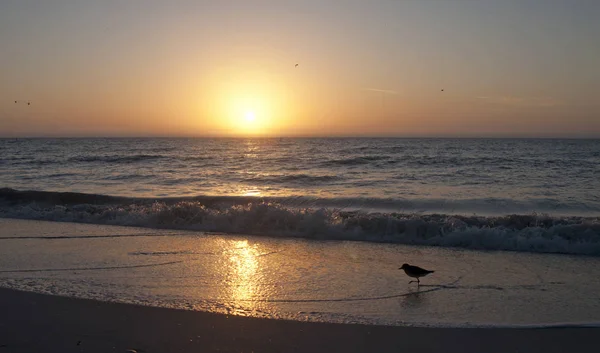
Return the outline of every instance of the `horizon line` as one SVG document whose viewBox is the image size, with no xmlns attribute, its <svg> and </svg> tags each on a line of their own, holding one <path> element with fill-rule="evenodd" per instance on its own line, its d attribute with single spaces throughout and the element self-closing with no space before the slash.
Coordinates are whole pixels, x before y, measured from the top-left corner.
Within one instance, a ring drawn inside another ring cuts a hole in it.
<svg viewBox="0 0 600 353">
<path fill-rule="evenodd" d="M 507 135 L 497 136 L 475 135 L 461 135 L 457 136 L 439 135 L 335 135 L 331 136 L 313 135 L 292 135 L 270 136 L 228 136 L 224 135 L 220 136 L 200 135 L 134 135 L 85 135 L 79 136 L 75 135 L 71 136 L 66 135 L 38 135 L 4 136 L 0 135 L 0 139 L 150 139 L 154 138 L 159 139 L 344 139 L 357 138 L 374 139 L 379 138 L 386 139 L 558 139 L 591 140 L 600 139 L 600 135 L 596 136 L 578 136 L 568 135 L 564 136 L 554 135 L 543 136 L 521 135 Z"/>
</svg>

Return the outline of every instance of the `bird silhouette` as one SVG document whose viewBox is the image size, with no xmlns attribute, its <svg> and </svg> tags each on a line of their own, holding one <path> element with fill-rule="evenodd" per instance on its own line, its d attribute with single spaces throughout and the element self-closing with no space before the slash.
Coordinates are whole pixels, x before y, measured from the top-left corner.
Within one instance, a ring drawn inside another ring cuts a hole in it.
<svg viewBox="0 0 600 353">
<path fill-rule="evenodd" d="M 400 269 L 404 270 L 405 274 L 410 277 L 415 278 L 417 283 L 420 284 L 419 277 L 423 277 L 428 275 L 429 274 L 435 272 L 428 270 L 424 269 L 417 266 L 413 266 L 405 263 L 398 269 Z M 416 281 L 412 280 L 409 283 L 409 284 Z"/>
<path fill-rule="evenodd" d="M 296 62 L 295 67 L 298 67 L 300 65 L 297 63 Z"/>
</svg>

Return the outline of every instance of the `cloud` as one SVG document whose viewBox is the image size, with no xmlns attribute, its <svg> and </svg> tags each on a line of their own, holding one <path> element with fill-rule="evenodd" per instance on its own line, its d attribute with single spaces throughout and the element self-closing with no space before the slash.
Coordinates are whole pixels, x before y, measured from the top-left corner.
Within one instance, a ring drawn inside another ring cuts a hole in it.
<svg viewBox="0 0 600 353">
<path fill-rule="evenodd" d="M 561 105 L 564 103 L 559 100 L 549 97 L 526 97 L 504 96 L 479 96 L 475 98 L 485 101 L 487 103 L 496 104 L 525 107 L 551 107 Z"/>
<path fill-rule="evenodd" d="M 375 88 L 366 88 L 363 90 L 377 92 L 383 93 L 392 94 L 394 95 L 399 93 L 399 92 L 392 90 L 381 89 Z"/>
</svg>

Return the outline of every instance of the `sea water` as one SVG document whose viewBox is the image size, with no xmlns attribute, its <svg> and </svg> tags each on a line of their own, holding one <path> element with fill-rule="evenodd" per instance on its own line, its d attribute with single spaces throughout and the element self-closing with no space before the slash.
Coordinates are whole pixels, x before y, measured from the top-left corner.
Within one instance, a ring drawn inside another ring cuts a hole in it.
<svg viewBox="0 0 600 353">
<path fill-rule="evenodd" d="M 0 217 L 97 224 L 85 226 L 69 223 L 3 222 L 0 231 L 0 285 L 55 294 L 245 315 L 324 321 L 387 324 L 471 325 L 543 325 L 595 323 L 600 317 L 597 300 L 600 251 L 600 140 L 452 139 L 4 139 L 0 141 Z M 436 270 L 417 287 L 397 268 L 405 262 Z"/>
</svg>

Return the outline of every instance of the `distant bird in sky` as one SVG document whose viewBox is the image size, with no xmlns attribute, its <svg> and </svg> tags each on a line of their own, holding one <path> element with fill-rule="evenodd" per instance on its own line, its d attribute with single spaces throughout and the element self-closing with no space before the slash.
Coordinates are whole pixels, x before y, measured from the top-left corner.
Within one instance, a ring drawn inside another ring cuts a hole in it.
<svg viewBox="0 0 600 353">
<path fill-rule="evenodd" d="M 445 89 L 441 89 L 442 93 L 444 90 Z"/>
<path fill-rule="evenodd" d="M 300 65 L 297 63 L 296 62 L 295 67 L 298 67 Z"/>
<path fill-rule="evenodd" d="M 418 279 L 415 281 L 419 284 L 420 284 L 419 277 L 423 277 L 428 275 L 429 274 L 435 272 L 428 270 L 424 269 L 417 266 L 413 266 L 405 263 L 398 269 L 400 269 L 404 270 L 405 274 L 410 277 Z M 416 282 L 412 280 L 408 283 Z"/>
</svg>

